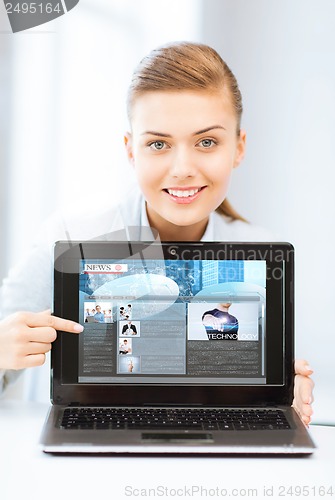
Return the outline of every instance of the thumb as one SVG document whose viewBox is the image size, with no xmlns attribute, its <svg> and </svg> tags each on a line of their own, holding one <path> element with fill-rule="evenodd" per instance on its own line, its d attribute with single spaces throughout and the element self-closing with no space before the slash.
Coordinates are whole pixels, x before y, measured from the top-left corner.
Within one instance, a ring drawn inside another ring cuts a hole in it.
<svg viewBox="0 0 335 500">
<path fill-rule="evenodd" d="M 313 369 L 312 369 L 307 361 L 302 359 L 297 359 L 299 360 L 295 360 L 295 374 L 303 375 L 308 376 L 306 375 L 310 375 L 313 373 Z"/>
</svg>

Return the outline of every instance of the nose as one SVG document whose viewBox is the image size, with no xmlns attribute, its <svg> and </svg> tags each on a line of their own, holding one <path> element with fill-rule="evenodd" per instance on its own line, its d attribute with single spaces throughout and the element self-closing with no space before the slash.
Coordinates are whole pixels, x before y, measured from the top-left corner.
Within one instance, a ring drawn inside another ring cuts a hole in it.
<svg viewBox="0 0 335 500">
<path fill-rule="evenodd" d="M 170 169 L 170 173 L 173 177 L 182 179 L 194 176 L 196 168 L 195 165 L 194 160 L 190 151 L 185 147 L 180 147 L 175 149 Z"/>
</svg>

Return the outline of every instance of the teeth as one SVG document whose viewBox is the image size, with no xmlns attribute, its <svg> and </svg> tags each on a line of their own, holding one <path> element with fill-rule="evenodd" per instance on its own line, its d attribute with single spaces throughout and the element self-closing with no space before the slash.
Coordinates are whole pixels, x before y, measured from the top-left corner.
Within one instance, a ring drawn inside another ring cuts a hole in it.
<svg viewBox="0 0 335 500">
<path fill-rule="evenodd" d="M 167 189 L 168 193 L 176 197 L 189 197 L 194 195 L 201 190 L 198 187 L 197 189 L 187 190 L 175 190 Z"/>
</svg>

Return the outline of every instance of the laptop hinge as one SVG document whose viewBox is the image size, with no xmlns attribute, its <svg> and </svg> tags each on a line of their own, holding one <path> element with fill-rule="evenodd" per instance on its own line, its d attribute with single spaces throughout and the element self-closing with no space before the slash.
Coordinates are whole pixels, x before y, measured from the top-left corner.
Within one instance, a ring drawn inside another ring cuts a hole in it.
<svg viewBox="0 0 335 500">
<path fill-rule="evenodd" d="M 110 405 L 95 403 L 88 404 L 90 403 L 83 404 L 79 402 L 72 402 L 67 404 L 63 403 L 65 405 L 69 407 L 92 406 L 96 407 L 111 406 L 129 407 L 131 406 L 140 408 L 141 407 L 170 407 L 189 408 L 216 407 L 220 407 L 224 408 L 228 406 L 232 408 L 235 407 L 237 408 L 242 406 L 251 408 L 256 407 L 277 407 L 279 404 L 272 402 L 268 402 L 265 404 L 251 404 L 253 405 L 237 404 L 232 405 L 230 404 L 208 404 L 196 403 L 192 404 L 178 403 L 151 403 L 143 403 L 135 405 L 123 404 L 114 404 Z"/>
</svg>

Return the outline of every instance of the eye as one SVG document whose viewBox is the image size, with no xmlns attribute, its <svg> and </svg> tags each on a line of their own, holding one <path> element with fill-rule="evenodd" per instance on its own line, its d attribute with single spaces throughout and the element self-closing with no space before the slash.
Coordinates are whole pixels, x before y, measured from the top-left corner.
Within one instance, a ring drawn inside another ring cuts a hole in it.
<svg viewBox="0 0 335 500">
<path fill-rule="evenodd" d="M 152 149 L 156 151 L 160 151 L 166 148 L 167 146 L 165 142 L 163 141 L 153 141 L 148 145 L 150 149 Z"/>
<path fill-rule="evenodd" d="M 212 147 L 217 143 L 212 139 L 206 138 L 208 139 L 204 139 L 199 142 L 199 145 L 207 149 Z"/>
</svg>

